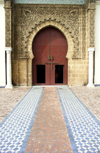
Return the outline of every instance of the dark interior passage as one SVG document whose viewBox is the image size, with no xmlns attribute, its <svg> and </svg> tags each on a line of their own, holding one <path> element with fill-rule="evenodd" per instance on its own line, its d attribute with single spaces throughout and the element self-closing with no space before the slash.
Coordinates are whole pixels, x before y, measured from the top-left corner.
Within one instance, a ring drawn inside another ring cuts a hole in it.
<svg viewBox="0 0 100 153">
<path fill-rule="evenodd" d="M 63 65 L 55 65 L 55 83 L 63 83 Z"/>
<path fill-rule="evenodd" d="M 37 65 L 37 83 L 45 83 L 45 65 Z"/>
</svg>

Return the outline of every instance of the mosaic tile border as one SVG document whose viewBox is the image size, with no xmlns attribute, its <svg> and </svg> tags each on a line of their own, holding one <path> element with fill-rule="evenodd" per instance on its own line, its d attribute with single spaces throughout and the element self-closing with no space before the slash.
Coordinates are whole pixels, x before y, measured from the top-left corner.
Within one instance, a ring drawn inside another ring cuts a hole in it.
<svg viewBox="0 0 100 153">
<path fill-rule="evenodd" d="M 82 5 L 86 4 L 86 0 L 14 0 L 14 3 L 17 4 L 73 4 Z"/>
<path fill-rule="evenodd" d="M 93 153 L 100 153 L 100 123 L 96 118 L 86 107 L 78 98 L 69 88 L 69 87 L 64 88 L 58 87 L 57 89 L 60 100 L 61 105 L 63 112 L 64 117 L 70 140 L 73 151 L 73 153 Z M 76 109 L 78 108 L 80 109 L 80 113 L 74 109 Z M 62 89 L 63 91 L 63 92 L 61 91 Z M 67 95 L 68 94 L 70 95 Z"/>
<path fill-rule="evenodd" d="M 43 91 L 44 88 L 42 87 L 32 87 L 29 91 L 18 104 L 13 110 L 4 120 L 0 125 L 0 152 L 3 153 L 24 153 L 31 131 L 35 118 L 36 114 L 40 101 Z"/>
</svg>

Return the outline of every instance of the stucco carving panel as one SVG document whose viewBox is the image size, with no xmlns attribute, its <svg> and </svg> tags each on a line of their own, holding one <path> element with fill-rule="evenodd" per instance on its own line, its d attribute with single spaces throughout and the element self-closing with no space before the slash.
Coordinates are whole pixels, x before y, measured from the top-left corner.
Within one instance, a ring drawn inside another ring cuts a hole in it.
<svg viewBox="0 0 100 153">
<path fill-rule="evenodd" d="M 86 55 L 86 9 L 83 9 L 82 16 L 82 59 L 85 59 Z"/>
<path fill-rule="evenodd" d="M 10 47 L 11 45 L 11 4 L 10 0 L 9 0 L 5 2 L 5 20 L 6 18 L 5 23 L 6 27 L 5 28 L 6 33 L 5 42 L 6 47 Z"/>
<path fill-rule="evenodd" d="M 95 35 L 94 37 L 94 32 L 95 26 L 94 28 L 95 24 L 94 25 L 95 21 L 95 11 L 94 10 L 90 10 L 90 47 L 93 47 L 94 45 L 94 39 Z"/>
<path fill-rule="evenodd" d="M 18 47 L 18 42 L 15 39 L 15 45 L 16 55 L 21 56 L 26 56 L 27 50 L 27 44 L 28 38 L 30 34 L 33 30 L 35 28 L 42 23 L 46 21 L 55 21 L 59 23 L 68 30 L 68 31 L 71 35 L 73 39 L 74 45 L 73 59 L 74 58 L 81 58 L 81 53 L 79 49 L 79 12 L 79 7 L 77 6 L 55 7 L 57 6 L 38 6 L 30 5 L 32 6 L 22 5 L 15 5 L 14 10 L 15 14 L 14 17 L 15 26 L 14 33 L 15 31 L 14 37 L 17 38 L 19 37 L 19 33 L 20 33 L 21 41 L 19 41 L 19 45 Z M 83 29 L 85 32 L 85 26 L 83 22 Z M 85 22 L 85 17 L 84 15 L 83 19 Z M 19 26 L 20 28 L 20 30 L 16 30 L 18 29 Z M 19 46 L 20 46 L 22 47 L 19 48 Z"/>
<path fill-rule="evenodd" d="M 95 45 L 95 39 L 94 41 L 95 35 L 95 30 L 94 32 L 95 26 L 94 28 L 95 24 L 95 1 L 97 0 L 88 0 L 87 9 L 87 15 L 88 13 L 87 17 L 88 29 L 88 47 L 94 47 Z"/>
</svg>

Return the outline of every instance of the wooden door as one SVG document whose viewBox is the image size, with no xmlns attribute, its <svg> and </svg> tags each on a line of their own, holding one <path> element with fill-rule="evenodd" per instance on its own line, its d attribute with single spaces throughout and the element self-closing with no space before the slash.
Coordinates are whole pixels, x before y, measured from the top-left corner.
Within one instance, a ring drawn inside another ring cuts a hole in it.
<svg viewBox="0 0 100 153">
<path fill-rule="evenodd" d="M 67 64 L 68 66 L 66 56 L 68 47 L 67 42 L 64 36 L 60 31 L 55 28 L 51 27 L 47 27 L 47 28 L 42 29 L 36 36 L 33 42 L 32 48 L 33 50 L 34 58 L 32 64 L 32 71 L 33 77 L 32 75 L 33 80 L 33 84 L 39 84 L 52 85 L 57 84 L 55 81 L 56 69 L 61 68 L 62 66 L 63 72 L 63 81 L 60 83 L 58 81 L 58 85 L 59 84 L 67 84 L 67 82 L 68 71 Z M 44 77 L 46 78 L 42 80 L 43 81 L 39 81 L 39 77 Z"/>
</svg>

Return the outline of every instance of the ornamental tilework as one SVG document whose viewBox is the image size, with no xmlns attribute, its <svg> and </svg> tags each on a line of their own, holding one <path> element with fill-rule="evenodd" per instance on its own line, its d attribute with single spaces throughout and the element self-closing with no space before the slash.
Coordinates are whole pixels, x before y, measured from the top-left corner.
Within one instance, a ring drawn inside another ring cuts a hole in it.
<svg viewBox="0 0 100 153">
<path fill-rule="evenodd" d="M 30 91 L 28 93 L 20 102 L 14 109 L 5 119 L 0 125 L 0 153 L 24 153 L 26 146 L 34 121 L 38 106 L 42 95 L 43 89 L 42 87 L 37 88 L 33 87 L 32 87 Z"/>
<path fill-rule="evenodd" d="M 86 4 L 86 0 L 14 0 L 14 3 L 19 4 L 77 4 L 81 5 Z"/>
<path fill-rule="evenodd" d="M 68 132 L 71 144 L 73 151 L 73 153 L 100 153 L 100 123 L 95 117 L 84 105 L 73 93 L 68 87 L 58 87 L 58 93 L 59 95 L 62 108 L 64 117 L 65 119 L 66 125 Z"/>
</svg>

